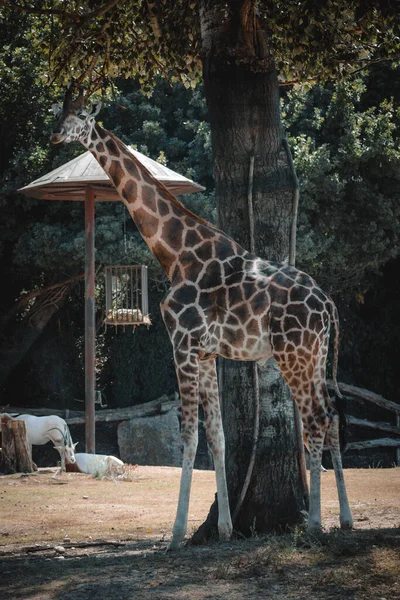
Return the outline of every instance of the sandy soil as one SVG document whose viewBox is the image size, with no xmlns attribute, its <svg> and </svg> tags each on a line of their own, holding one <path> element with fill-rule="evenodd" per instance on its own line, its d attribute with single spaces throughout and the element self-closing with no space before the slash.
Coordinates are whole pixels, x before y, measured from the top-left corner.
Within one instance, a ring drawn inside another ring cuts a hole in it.
<svg viewBox="0 0 400 600">
<path fill-rule="evenodd" d="M 355 531 L 343 533 L 337 530 L 338 508 L 333 471 L 322 474 L 322 505 L 325 533 L 314 537 L 300 531 L 280 536 L 265 536 L 199 547 L 187 546 L 178 552 L 166 552 L 176 508 L 180 469 L 164 467 L 132 467 L 126 480 L 99 480 L 73 473 L 54 478 L 54 469 L 40 470 L 37 475 L 0 477 L 0 599 L 5 600 L 104 600 L 157 599 L 192 600 L 301 599 L 306 598 L 367 600 L 400 599 L 400 469 L 345 470 L 346 480 L 355 523 Z M 214 472 L 195 471 L 189 517 L 189 535 L 199 526 L 206 516 L 215 494 Z"/>
</svg>

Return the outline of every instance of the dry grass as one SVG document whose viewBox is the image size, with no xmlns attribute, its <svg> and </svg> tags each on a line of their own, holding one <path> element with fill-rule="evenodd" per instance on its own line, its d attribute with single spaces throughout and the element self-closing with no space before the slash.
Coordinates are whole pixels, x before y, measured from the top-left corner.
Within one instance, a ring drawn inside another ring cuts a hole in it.
<svg viewBox="0 0 400 600">
<path fill-rule="evenodd" d="M 112 480 L 99 480 L 73 473 L 53 479 L 53 469 L 29 477 L 9 476 L 0 478 L 0 510 L 1 520 L 0 543 L 0 596 L 3 600 L 138 600 L 253 600 L 273 598 L 277 600 L 302 600 L 306 598 L 321 600 L 400 600 L 400 469 L 376 470 L 346 470 L 346 478 L 355 521 L 355 531 L 343 533 L 336 529 L 338 510 L 333 472 L 324 473 L 322 477 L 323 517 L 327 532 L 312 536 L 300 531 L 281 536 L 260 536 L 253 539 L 211 544 L 203 547 L 186 547 L 179 553 L 164 553 L 176 511 L 180 469 L 157 467 L 131 468 L 125 477 Z M 188 526 L 192 530 L 203 521 L 215 496 L 214 473 L 195 471 Z M 98 538 L 115 543 L 84 547 L 85 543 Z M 55 548 L 63 543 L 64 550 Z"/>
<path fill-rule="evenodd" d="M 0 544 L 5 543 L 25 544 L 61 542 L 65 536 L 75 540 L 103 538 L 123 539 L 150 538 L 159 539 L 170 532 L 175 515 L 180 473 L 181 469 L 164 467 L 127 467 L 127 475 L 113 479 L 97 479 L 77 473 L 65 473 L 53 479 L 54 469 L 46 469 L 28 476 L 14 475 L 0 478 L 0 511 L 1 517 Z M 192 497 L 189 516 L 189 530 L 199 525 L 205 517 L 214 497 L 214 474 L 210 472 L 195 471 L 193 486 L 197 491 Z"/>
</svg>

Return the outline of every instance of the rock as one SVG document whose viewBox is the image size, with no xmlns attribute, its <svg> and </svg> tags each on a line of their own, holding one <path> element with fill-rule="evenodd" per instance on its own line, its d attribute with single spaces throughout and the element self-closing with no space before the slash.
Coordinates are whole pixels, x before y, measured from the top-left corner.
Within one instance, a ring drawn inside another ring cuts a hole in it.
<svg viewBox="0 0 400 600">
<path fill-rule="evenodd" d="M 134 419 L 120 423 L 118 427 L 118 442 L 121 459 L 126 463 L 143 465 L 164 466 L 181 466 L 182 458 L 178 415 L 176 409 L 172 409 L 164 414 Z"/>
</svg>

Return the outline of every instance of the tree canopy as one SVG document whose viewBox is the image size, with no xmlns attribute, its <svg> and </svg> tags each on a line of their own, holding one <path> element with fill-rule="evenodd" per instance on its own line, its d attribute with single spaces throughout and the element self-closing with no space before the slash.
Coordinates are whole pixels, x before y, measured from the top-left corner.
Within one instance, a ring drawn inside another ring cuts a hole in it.
<svg viewBox="0 0 400 600">
<path fill-rule="evenodd" d="M 332 294 L 365 292 L 372 273 L 378 272 L 383 265 L 398 254 L 400 204 L 399 149 L 398 141 L 400 121 L 399 100 L 389 96 L 376 106 L 369 105 L 366 79 L 352 79 L 351 81 L 324 87 L 316 87 L 309 93 L 294 90 L 287 96 L 283 106 L 283 113 L 295 159 L 295 164 L 301 184 L 301 208 L 298 224 L 298 260 L 304 270 L 311 272 L 319 283 Z"/>
<path fill-rule="evenodd" d="M 267 31 L 269 51 L 274 57 L 282 82 L 336 78 L 346 72 L 357 71 L 374 62 L 398 59 L 400 54 L 399 0 L 333 0 L 296 2 L 289 0 L 160 0 L 104 0 L 98 3 L 91 0 L 35 0 L 24 2 L 4 0 L 2 12 L 6 19 L 11 12 L 32 16 L 32 43 L 46 57 L 50 80 L 64 85 L 73 77 L 93 91 L 106 81 L 114 81 L 118 78 L 135 78 L 145 91 L 153 87 L 155 76 L 160 75 L 171 81 L 179 79 L 188 85 L 195 85 L 201 74 L 201 60 L 209 53 L 231 55 L 232 59 L 249 63 L 253 69 L 262 71 L 271 67 L 260 45 L 265 44 L 257 32 L 262 28 Z M 223 45 L 211 48 L 207 17 L 209 10 L 218 14 L 222 31 L 230 19 L 237 20 L 237 37 L 229 40 L 228 27 Z M 252 14 L 255 6 L 257 11 L 257 18 Z"/>
</svg>

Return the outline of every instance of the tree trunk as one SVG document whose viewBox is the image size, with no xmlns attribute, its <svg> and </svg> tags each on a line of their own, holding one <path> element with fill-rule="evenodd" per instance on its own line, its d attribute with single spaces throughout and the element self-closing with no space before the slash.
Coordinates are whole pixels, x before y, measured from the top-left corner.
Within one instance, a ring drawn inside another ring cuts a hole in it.
<svg viewBox="0 0 400 600">
<path fill-rule="evenodd" d="M 204 57 L 204 81 L 211 125 L 217 198 L 218 226 L 247 249 L 268 260 L 283 260 L 288 257 L 293 192 L 295 185 L 284 147 L 279 107 L 279 87 L 273 60 L 268 51 L 268 40 L 264 31 L 258 27 L 253 1 L 230 1 L 231 12 L 223 10 L 225 3 L 203 0 L 201 14 Z M 301 466 L 296 448 L 296 431 L 292 398 L 275 365 L 271 360 L 263 369 L 252 364 L 220 360 L 220 386 L 226 444 L 227 471 L 231 510 L 233 514 L 244 483 L 254 443 L 257 393 L 260 399 L 260 430 L 254 467 L 248 490 L 234 524 L 234 529 L 243 534 L 281 530 L 303 522 L 303 512 L 307 507 L 307 492 L 301 474 Z M 198 533 L 197 542 L 214 534 L 216 508 L 213 504 L 209 517 Z M 258 378 L 258 391 L 253 385 Z"/>
<path fill-rule="evenodd" d="M 32 472 L 36 469 L 31 457 L 31 453 L 26 434 L 26 426 L 24 422 L 13 419 L 4 415 L 1 418 L 2 443 L 1 466 L 2 472 L 10 473 L 21 472 Z"/>
</svg>

